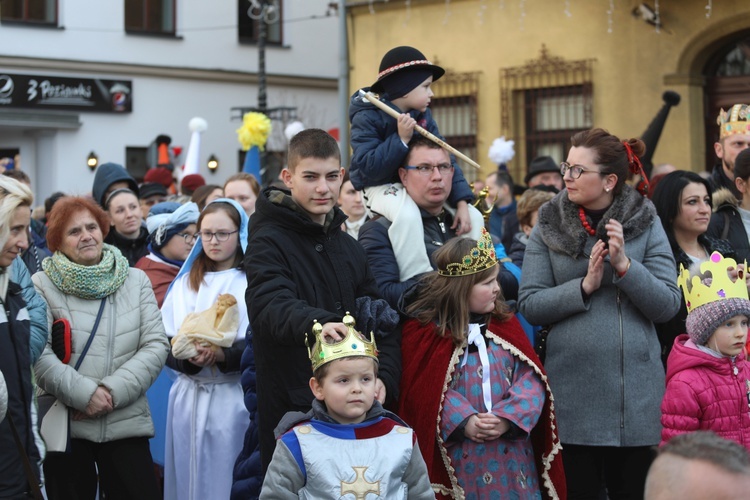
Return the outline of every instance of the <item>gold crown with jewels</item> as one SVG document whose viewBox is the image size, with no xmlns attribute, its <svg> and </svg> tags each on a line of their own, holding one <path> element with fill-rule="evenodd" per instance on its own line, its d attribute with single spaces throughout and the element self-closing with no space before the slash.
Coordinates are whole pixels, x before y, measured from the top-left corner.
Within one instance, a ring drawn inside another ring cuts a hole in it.
<svg viewBox="0 0 750 500">
<path fill-rule="evenodd" d="M 690 276 L 690 271 L 681 265 L 678 277 L 678 285 L 683 291 L 688 313 L 699 307 L 717 301 L 733 298 L 748 299 L 748 292 L 743 272 L 738 272 L 737 280 L 733 281 L 728 274 L 727 269 L 731 267 L 737 269 L 737 264 L 735 260 L 730 258 L 725 258 L 718 252 L 713 252 L 709 259 L 700 264 L 700 275 Z M 710 279 L 705 282 L 700 278 L 710 271 Z"/>
<path fill-rule="evenodd" d="M 451 277 L 457 277 L 471 275 L 481 272 L 494 266 L 498 263 L 494 246 L 489 232 L 484 227 L 476 246 L 458 262 L 449 263 L 444 269 L 438 269 L 438 274 L 442 276 Z"/>
<path fill-rule="evenodd" d="M 312 349 L 310 349 L 306 335 L 305 342 L 308 349 L 308 354 L 311 362 L 313 372 L 321 366 L 329 362 L 347 357 L 356 356 L 366 356 L 378 361 L 378 353 L 376 344 L 374 338 L 374 333 L 370 331 L 370 341 L 367 341 L 362 334 L 355 329 L 356 322 L 354 318 L 347 312 L 343 319 L 343 323 L 347 326 L 347 334 L 343 340 L 335 343 L 328 343 L 322 336 L 323 327 L 316 319 L 312 328 L 312 332 L 315 337 L 315 342 Z"/>
<path fill-rule="evenodd" d="M 750 114 L 750 108 L 745 104 L 734 104 L 729 110 L 725 111 L 721 108 L 717 120 L 720 130 L 720 139 L 737 134 L 750 134 L 750 122 L 748 118 Z"/>
</svg>

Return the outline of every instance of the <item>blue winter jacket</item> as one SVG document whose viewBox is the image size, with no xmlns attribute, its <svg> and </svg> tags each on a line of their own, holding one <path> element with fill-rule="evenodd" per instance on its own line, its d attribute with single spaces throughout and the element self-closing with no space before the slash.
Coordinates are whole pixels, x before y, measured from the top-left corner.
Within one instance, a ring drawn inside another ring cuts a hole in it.
<svg viewBox="0 0 750 500">
<path fill-rule="evenodd" d="M 233 472 L 233 482 L 230 496 L 230 500 L 251 500 L 259 497 L 263 481 L 258 432 L 258 427 L 256 423 L 257 403 L 255 363 L 251 331 L 246 332 L 246 346 L 241 359 L 241 382 L 244 393 L 244 403 L 249 413 L 249 423 L 246 431 L 242 450 L 236 460 Z"/>
<path fill-rule="evenodd" d="M 398 169 L 403 163 L 409 152 L 398 134 L 397 121 L 360 96 L 358 92 L 351 97 L 349 112 L 351 127 L 351 144 L 353 151 L 349 173 L 351 181 L 355 189 L 360 190 L 364 188 L 399 182 Z M 459 201 L 471 202 L 474 198 L 472 191 L 454 157 L 451 154 L 451 161 L 455 169 L 453 177 L 451 193 L 448 201 L 454 208 Z M 424 113 L 414 110 L 409 112 L 421 127 L 442 139 L 437 126 L 429 108 Z M 383 95 L 380 100 L 401 114 L 401 111 L 387 99 L 387 95 Z"/>
<path fill-rule="evenodd" d="M 15 258 L 10 267 L 10 281 L 17 283 L 21 289 L 21 293 L 30 317 L 30 336 L 29 343 L 32 365 L 38 360 L 46 345 L 48 335 L 47 312 L 47 306 L 45 301 L 37 294 L 31 279 L 30 273 L 20 256 Z"/>
</svg>

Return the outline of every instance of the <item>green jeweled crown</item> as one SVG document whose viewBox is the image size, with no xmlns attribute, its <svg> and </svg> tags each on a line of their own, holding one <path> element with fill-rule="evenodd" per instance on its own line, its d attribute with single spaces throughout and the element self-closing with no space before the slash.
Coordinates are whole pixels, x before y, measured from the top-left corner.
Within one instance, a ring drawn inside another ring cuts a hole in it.
<svg viewBox="0 0 750 500">
<path fill-rule="evenodd" d="M 311 332 L 315 335 L 315 342 L 312 350 L 308 347 L 308 353 L 312 366 L 313 372 L 321 366 L 331 361 L 353 356 L 366 356 L 378 360 L 378 353 L 373 332 L 370 333 L 370 341 L 367 341 L 362 334 L 356 331 L 355 326 L 355 319 L 347 312 L 343 319 L 343 321 L 347 328 L 347 336 L 342 340 L 335 343 L 327 343 L 322 336 L 322 326 L 316 319 Z"/>
<path fill-rule="evenodd" d="M 720 130 L 720 139 L 736 134 L 750 134 L 750 121 L 747 120 L 750 116 L 750 108 L 744 104 L 736 104 L 726 111 L 721 108 L 717 120 Z"/>
<path fill-rule="evenodd" d="M 457 277 L 475 274 L 495 266 L 498 262 L 490 234 L 485 228 L 482 228 L 482 234 L 475 247 L 458 262 L 454 262 L 447 265 L 445 269 L 438 269 L 438 274 L 442 276 L 451 277 Z"/>
</svg>

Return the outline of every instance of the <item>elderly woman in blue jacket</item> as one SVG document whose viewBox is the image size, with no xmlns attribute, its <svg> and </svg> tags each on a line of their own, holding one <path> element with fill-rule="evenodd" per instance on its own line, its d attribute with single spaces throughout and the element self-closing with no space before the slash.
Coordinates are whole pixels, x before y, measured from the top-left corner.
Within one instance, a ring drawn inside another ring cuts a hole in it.
<svg viewBox="0 0 750 500">
<path fill-rule="evenodd" d="M 625 183 L 629 172 L 641 171 L 639 157 L 646 148 L 641 140 L 622 141 L 600 128 L 574 134 L 568 158 L 560 167 L 567 188 L 542 207 L 527 246 L 519 296 L 521 313 L 533 324 L 550 325 L 545 365 L 555 399 L 569 498 L 598 498 L 604 477 L 609 498 L 641 498 L 651 458 L 651 447 L 660 443 L 660 405 L 664 390 L 664 375 L 654 323 L 670 319 L 679 309 L 680 295 L 674 276 L 674 260 L 671 248 L 651 202 Z"/>
</svg>

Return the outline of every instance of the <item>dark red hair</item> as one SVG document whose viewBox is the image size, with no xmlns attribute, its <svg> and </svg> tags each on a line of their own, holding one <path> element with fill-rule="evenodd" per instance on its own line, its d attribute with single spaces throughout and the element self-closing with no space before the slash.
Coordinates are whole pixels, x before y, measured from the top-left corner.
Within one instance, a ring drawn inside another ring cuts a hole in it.
<svg viewBox="0 0 750 500">
<path fill-rule="evenodd" d="M 59 249 L 63 239 L 65 231 L 73 217 L 77 213 L 81 211 L 87 211 L 91 214 L 98 224 L 102 233 L 103 238 L 106 238 L 110 228 L 110 219 L 106 212 L 97 204 L 88 198 L 80 197 L 65 196 L 57 201 L 54 205 L 48 217 L 47 244 L 50 251 L 54 252 Z"/>
</svg>

